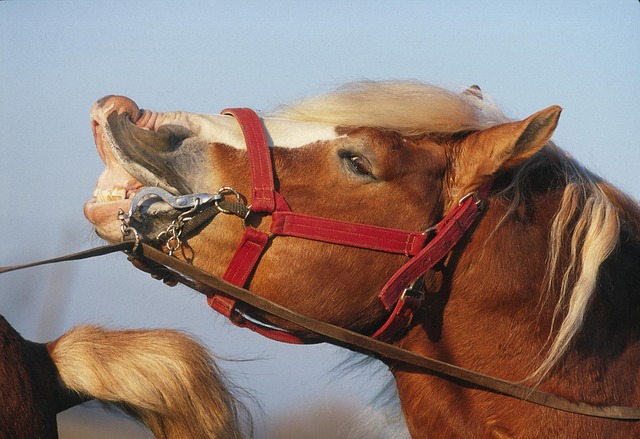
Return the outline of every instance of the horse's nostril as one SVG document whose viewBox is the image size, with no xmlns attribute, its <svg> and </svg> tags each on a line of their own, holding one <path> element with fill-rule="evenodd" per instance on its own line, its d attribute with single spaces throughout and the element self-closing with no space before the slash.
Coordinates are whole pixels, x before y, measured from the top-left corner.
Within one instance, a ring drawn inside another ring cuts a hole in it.
<svg viewBox="0 0 640 439">
<path fill-rule="evenodd" d="M 132 122 L 135 123 L 142 117 L 142 112 L 134 101 L 124 96 L 108 95 L 95 102 L 91 109 L 91 119 L 101 124 L 103 124 L 106 118 L 112 113 L 121 114 L 125 113 L 130 115 Z"/>
</svg>

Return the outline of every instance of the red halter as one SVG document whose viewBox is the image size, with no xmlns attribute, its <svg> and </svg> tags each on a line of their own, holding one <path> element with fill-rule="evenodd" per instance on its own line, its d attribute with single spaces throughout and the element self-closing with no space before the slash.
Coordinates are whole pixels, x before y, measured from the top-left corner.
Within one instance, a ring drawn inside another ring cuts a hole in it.
<svg viewBox="0 0 640 439">
<path fill-rule="evenodd" d="M 423 292 L 409 287 L 445 257 L 474 222 L 490 189 L 491 184 L 485 184 L 475 192 L 466 196 L 436 225 L 428 230 L 436 234 L 429 242 L 426 231 L 407 231 L 336 220 L 292 212 L 283 197 L 275 190 L 270 152 L 260 119 L 253 110 L 247 108 L 225 109 L 222 113 L 236 118 L 243 131 L 249 162 L 251 181 L 251 212 L 272 215 L 271 234 L 296 237 L 337 244 L 404 255 L 412 257 L 385 284 L 378 296 L 387 310 L 392 312 L 384 325 L 371 336 L 377 339 L 388 340 L 409 323 L 423 302 Z M 269 234 L 247 227 L 240 243 L 222 279 L 241 287 L 245 285 L 249 276 L 253 271 L 269 240 Z M 309 342 L 283 330 L 248 320 L 235 307 L 235 301 L 216 291 L 208 293 L 208 302 L 210 306 L 232 320 L 236 325 L 249 328 L 263 335 L 276 340 L 291 343 L 306 343 Z"/>
</svg>

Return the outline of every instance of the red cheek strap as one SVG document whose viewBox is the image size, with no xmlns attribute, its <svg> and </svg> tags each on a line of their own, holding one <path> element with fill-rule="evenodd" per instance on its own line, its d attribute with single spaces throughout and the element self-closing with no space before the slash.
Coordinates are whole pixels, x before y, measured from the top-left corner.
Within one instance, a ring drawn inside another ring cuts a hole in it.
<svg viewBox="0 0 640 439">
<path fill-rule="evenodd" d="M 263 126 L 257 114 L 252 110 L 248 108 L 232 108 L 223 110 L 221 114 L 233 116 L 239 123 L 243 133 L 247 150 L 249 154 L 249 163 L 251 183 L 251 206 L 253 212 L 262 213 L 270 213 L 274 211 L 276 207 L 274 182 L 271 155 Z"/>
</svg>

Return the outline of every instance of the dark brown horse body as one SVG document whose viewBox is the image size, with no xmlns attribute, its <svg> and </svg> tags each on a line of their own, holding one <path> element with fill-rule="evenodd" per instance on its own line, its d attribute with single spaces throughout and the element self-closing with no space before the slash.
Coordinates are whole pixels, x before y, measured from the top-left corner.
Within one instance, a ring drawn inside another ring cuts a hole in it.
<svg viewBox="0 0 640 439">
<path fill-rule="evenodd" d="M 58 437 L 57 414 L 82 402 L 93 399 L 118 407 L 143 423 L 151 430 L 156 438 L 241 438 L 236 403 L 208 352 L 188 336 L 174 331 L 162 330 L 124 330 L 116 331 L 90 326 L 74 328 L 55 341 L 45 344 L 34 343 L 24 339 L 0 315 L 0 402 L 0 437 L 20 439 L 54 439 Z M 202 419 L 197 423 L 191 422 L 195 418 Z"/>
<path fill-rule="evenodd" d="M 294 212 L 405 230 L 425 230 L 444 216 L 459 200 L 489 181 L 495 181 L 484 212 L 474 227 L 439 266 L 426 274 L 425 301 L 411 325 L 392 341 L 400 347 L 499 378 L 525 383 L 573 400 L 606 405 L 640 406 L 637 365 L 639 360 L 640 211 L 636 203 L 585 170 L 550 141 L 561 111 L 553 106 L 521 121 L 511 121 L 482 99 L 477 90 L 457 94 L 421 83 L 358 83 L 339 92 L 295 106 L 277 118 L 262 119 L 272 147 L 277 188 Z M 84 212 L 101 236 L 112 242 L 122 239 L 117 209 L 127 210 L 133 197 L 143 186 L 158 186 L 175 195 L 196 192 L 215 193 L 220 187 L 231 186 L 244 195 L 249 193 L 248 162 L 243 138 L 235 121 L 229 117 L 143 111 L 127 98 L 109 97 L 98 102 L 91 112 L 98 151 L 108 166 Z M 295 238 L 277 236 L 271 239 L 248 285 L 252 291 L 303 314 L 371 335 L 389 314 L 376 295 L 407 257 Z M 631 437 L 640 435 L 639 423 L 598 419 L 548 409 L 390 362 L 408 427 L 413 437 Z M 216 275 L 223 275 L 246 225 L 231 216 L 220 215 L 197 235 L 184 241 L 176 256 Z M 179 213 L 156 200 L 148 200 L 134 218 L 141 239 L 154 242 Z M 271 218 L 253 216 L 248 225 L 268 232 Z M 279 321 L 271 321 L 304 336 L 313 336 Z"/>
<path fill-rule="evenodd" d="M 3 407 L 0 411 L 0 432 L 3 437 L 30 438 L 48 438 L 57 437 L 56 415 L 71 398 L 67 392 L 58 385 L 59 381 L 55 366 L 50 358 L 45 345 L 33 343 L 23 339 L 4 318 L 0 316 L 0 382 L 2 386 L 0 393 Z"/>
</svg>

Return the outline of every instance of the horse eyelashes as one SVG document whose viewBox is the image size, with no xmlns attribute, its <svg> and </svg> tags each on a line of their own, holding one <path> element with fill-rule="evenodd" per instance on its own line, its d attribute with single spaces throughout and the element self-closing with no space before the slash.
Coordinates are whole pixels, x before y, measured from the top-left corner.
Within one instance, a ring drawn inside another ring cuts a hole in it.
<svg viewBox="0 0 640 439">
<path fill-rule="evenodd" d="M 369 163 L 365 158 L 355 155 L 357 156 L 350 156 L 349 158 L 350 164 L 354 171 L 358 173 L 367 176 L 372 176 L 371 167 Z"/>
</svg>

